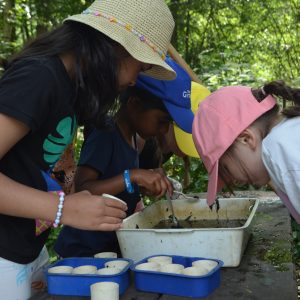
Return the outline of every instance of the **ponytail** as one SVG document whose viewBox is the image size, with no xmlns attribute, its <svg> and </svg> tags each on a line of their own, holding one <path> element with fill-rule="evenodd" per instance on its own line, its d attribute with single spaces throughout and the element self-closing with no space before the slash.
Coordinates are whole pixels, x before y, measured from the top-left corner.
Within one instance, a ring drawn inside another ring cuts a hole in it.
<svg viewBox="0 0 300 300">
<path fill-rule="evenodd" d="M 278 81 L 280 80 L 276 81 L 273 81 L 264 85 L 262 88 L 253 90 L 253 95 L 260 100 L 270 94 L 279 97 L 283 99 L 283 101 L 291 101 L 295 104 L 291 106 L 290 106 L 282 111 L 282 114 L 289 118 L 290 117 L 300 116 L 300 89 L 298 88 L 292 88 L 286 85 L 284 81 Z"/>
</svg>

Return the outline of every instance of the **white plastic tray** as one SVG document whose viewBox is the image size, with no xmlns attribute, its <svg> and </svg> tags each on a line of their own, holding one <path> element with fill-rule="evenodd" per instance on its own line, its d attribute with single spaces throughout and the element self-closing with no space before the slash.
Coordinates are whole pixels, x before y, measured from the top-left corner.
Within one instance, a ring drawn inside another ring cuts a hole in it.
<svg viewBox="0 0 300 300">
<path fill-rule="evenodd" d="M 205 199 L 187 200 L 182 199 L 174 200 L 173 203 L 176 217 L 182 220 L 191 215 L 190 220 L 213 219 L 226 220 L 243 219 L 247 220 L 242 227 L 228 228 L 201 228 L 165 229 L 153 229 L 153 227 L 161 221 L 169 218 L 170 214 L 170 209 L 166 200 L 161 200 L 146 208 L 141 212 L 136 213 L 125 219 L 123 229 L 117 231 L 117 235 L 123 257 L 130 258 L 136 262 L 144 257 L 153 255 L 160 253 L 171 255 L 192 256 L 212 258 L 218 259 L 223 261 L 225 267 L 235 267 L 239 265 L 244 251 L 250 236 L 252 220 L 259 203 L 259 199 L 237 198 L 223 198 L 219 200 L 220 207 L 217 213 L 215 206 L 212 210 L 207 206 Z"/>
</svg>

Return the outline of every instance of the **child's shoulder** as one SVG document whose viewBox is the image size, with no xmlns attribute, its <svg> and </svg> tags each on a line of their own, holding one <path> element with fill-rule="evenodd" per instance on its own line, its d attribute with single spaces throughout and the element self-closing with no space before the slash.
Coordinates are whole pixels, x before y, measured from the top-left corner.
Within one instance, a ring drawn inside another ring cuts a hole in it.
<svg viewBox="0 0 300 300">
<path fill-rule="evenodd" d="M 51 65 L 55 65 L 59 63 L 59 58 L 55 56 L 43 56 L 39 57 L 29 57 L 20 59 L 15 61 L 10 65 L 9 64 L 8 72 L 10 69 L 21 68 L 31 68 L 33 69 L 38 68 L 42 68 L 46 67 L 46 68 Z"/>
<path fill-rule="evenodd" d="M 289 134 L 289 132 L 295 132 L 295 131 L 299 132 L 300 126 L 300 116 L 297 117 L 287 118 L 286 117 L 281 120 L 278 124 L 273 127 L 270 133 L 277 134 Z"/>
<path fill-rule="evenodd" d="M 286 145 L 292 142 L 292 143 L 297 141 L 298 140 L 294 138 L 299 135 L 300 129 L 300 115 L 299 117 L 287 118 L 285 118 L 279 122 L 276 126 L 274 126 L 264 140 L 264 144 L 272 144 L 276 141 L 276 144 Z"/>
<path fill-rule="evenodd" d="M 31 77 L 38 81 L 47 80 L 50 85 L 53 74 L 57 74 L 57 70 L 61 69 L 60 63 L 58 57 L 37 57 L 35 58 L 26 58 L 16 61 L 9 65 L 7 69 L 4 73 L 2 79 L 10 78 L 14 78 L 15 80 L 20 79 L 23 77 L 27 79 Z"/>
</svg>

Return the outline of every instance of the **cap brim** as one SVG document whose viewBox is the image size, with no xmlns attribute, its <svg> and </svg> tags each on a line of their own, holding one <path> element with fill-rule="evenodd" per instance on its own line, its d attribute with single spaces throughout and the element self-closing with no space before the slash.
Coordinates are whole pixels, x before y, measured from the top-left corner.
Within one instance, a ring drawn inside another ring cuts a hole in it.
<svg viewBox="0 0 300 300">
<path fill-rule="evenodd" d="M 177 144 L 180 150 L 185 154 L 191 157 L 199 158 L 199 156 L 198 151 L 197 151 L 191 134 L 182 130 L 182 129 L 175 125 L 174 124 L 174 129 L 175 137 Z M 199 103 L 207 97 L 210 93 L 210 92 L 207 88 L 200 84 L 192 81 L 191 86 L 191 110 L 193 115 L 192 118 L 193 121 L 194 117 L 194 113 L 198 108 Z"/>
<path fill-rule="evenodd" d="M 198 158 L 199 158 L 199 155 L 195 147 L 195 145 L 193 141 L 192 134 L 186 132 L 181 129 L 175 124 L 174 125 L 174 133 L 177 145 L 180 150 L 185 154 L 191 157 Z"/>
<path fill-rule="evenodd" d="M 192 125 L 194 117 L 194 113 L 192 112 L 190 108 L 186 109 L 182 107 L 177 106 L 169 102 L 165 101 L 163 101 L 163 102 L 171 116 L 174 121 L 177 125 L 179 127 L 184 131 L 191 134 L 192 132 Z"/>
<path fill-rule="evenodd" d="M 211 92 L 207 88 L 200 84 L 196 82 L 192 81 L 191 86 L 191 109 L 193 112 L 194 113 L 196 112 L 201 101 L 202 102 L 210 93 Z"/>
<path fill-rule="evenodd" d="M 217 196 L 217 193 L 221 191 L 224 186 L 224 182 L 219 178 L 218 172 L 219 160 L 217 160 L 210 173 L 209 174 L 209 179 L 207 191 L 207 203 L 210 207 L 215 201 Z"/>
<path fill-rule="evenodd" d="M 139 61 L 153 65 L 152 68 L 145 72 L 147 75 L 160 80 L 172 80 L 176 78 L 176 73 L 163 59 L 159 54 L 152 49 L 145 43 L 141 42 L 139 38 L 129 31 L 115 23 L 110 22 L 104 18 L 99 18 L 99 17 L 87 14 L 80 14 L 71 16 L 63 21 L 76 21 L 88 25 L 101 32 L 124 47 L 130 54 L 133 57 Z"/>
</svg>

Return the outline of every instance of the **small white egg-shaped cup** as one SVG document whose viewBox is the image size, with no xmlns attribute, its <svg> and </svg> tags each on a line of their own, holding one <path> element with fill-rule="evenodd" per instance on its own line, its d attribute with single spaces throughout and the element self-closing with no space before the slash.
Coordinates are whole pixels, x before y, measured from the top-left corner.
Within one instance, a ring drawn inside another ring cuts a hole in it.
<svg viewBox="0 0 300 300">
<path fill-rule="evenodd" d="M 75 268 L 74 267 L 72 274 L 95 274 L 97 270 L 97 267 L 92 265 L 81 265 L 83 266 L 79 266 Z"/>
<path fill-rule="evenodd" d="M 185 275 L 194 276 L 203 276 L 209 273 L 209 271 L 203 268 L 197 267 L 188 267 L 184 269 L 181 272 L 181 274 Z"/>
<path fill-rule="evenodd" d="M 90 286 L 91 296 L 91 300 L 119 300 L 119 284 L 114 282 L 97 282 L 99 283 L 95 283 Z"/>
<path fill-rule="evenodd" d="M 52 267 L 48 269 L 48 273 L 55 273 L 68 274 L 72 273 L 73 269 L 73 267 L 69 266 L 56 266 Z"/>
</svg>

